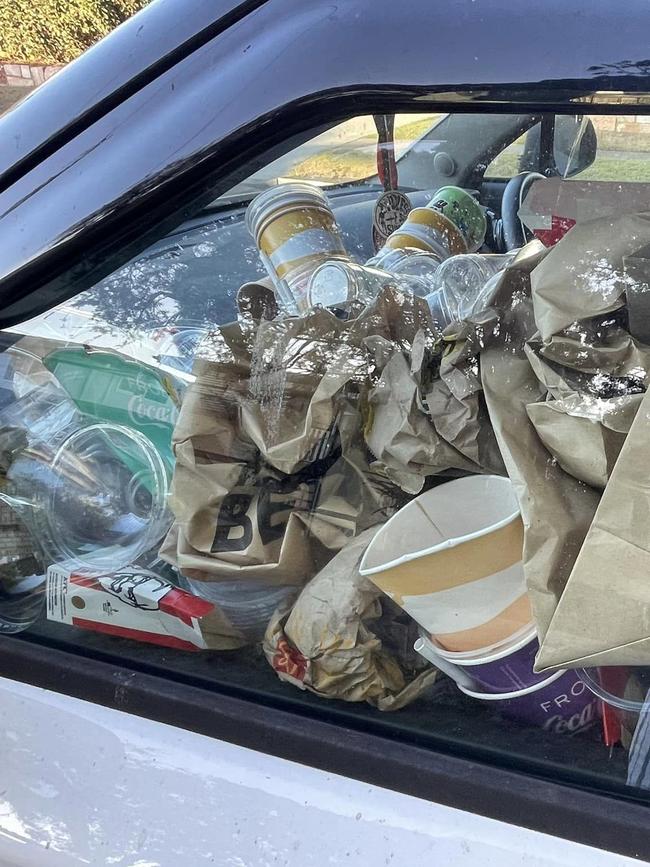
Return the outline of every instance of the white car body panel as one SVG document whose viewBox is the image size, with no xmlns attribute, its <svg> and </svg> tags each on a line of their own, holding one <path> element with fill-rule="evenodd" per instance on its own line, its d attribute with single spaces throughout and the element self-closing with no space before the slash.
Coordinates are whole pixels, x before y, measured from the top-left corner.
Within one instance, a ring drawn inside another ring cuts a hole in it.
<svg viewBox="0 0 650 867">
<path fill-rule="evenodd" d="M 123 867 L 191 867 L 210 864 L 226 867 L 325 867 L 329 865 L 484 867 L 629 867 L 640 862 L 336 775 L 0 677 L 0 715 L 3 750 L 0 789 L 0 867 L 46 867 L 64 865 L 119 865 Z"/>
</svg>

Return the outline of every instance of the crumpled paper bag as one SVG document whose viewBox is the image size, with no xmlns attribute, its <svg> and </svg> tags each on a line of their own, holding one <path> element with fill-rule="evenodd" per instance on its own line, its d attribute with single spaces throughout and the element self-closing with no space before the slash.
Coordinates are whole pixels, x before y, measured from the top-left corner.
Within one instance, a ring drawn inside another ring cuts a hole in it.
<svg viewBox="0 0 650 867">
<path fill-rule="evenodd" d="M 650 242 L 650 216 L 634 213 L 615 220 L 597 220 L 574 227 L 531 271 L 531 295 L 502 319 L 500 336 L 481 356 L 482 379 L 487 403 L 508 471 L 517 489 L 525 525 L 524 567 L 542 645 L 536 664 L 538 670 L 587 664 L 624 664 L 631 661 L 630 644 L 640 641 L 644 596 L 630 564 L 631 549 L 628 544 L 626 571 L 611 572 L 614 564 L 625 560 L 618 539 L 623 523 L 634 525 L 624 537 L 626 543 L 644 521 L 639 479 L 630 474 L 627 483 L 634 484 L 635 510 L 623 505 L 631 500 L 623 470 L 640 438 L 633 434 L 644 413 L 641 406 L 650 368 L 649 348 L 629 334 L 626 299 L 632 284 L 624 263 L 631 256 L 637 258 Z M 619 556 L 607 559 L 616 546 Z M 637 466 L 641 466 L 641 453 L 637 450 Z M 631 562 L 643 556 L 640 549 Z"/>
<path fill-rule="evenodd" d="M 531 278 L 535 321 L 542 340 L 546 341 L 576 322 L 615 311 L 625 302 L 623 296 L 627 287 L 634 284 L 634 279 L 625 271 L 623 258 L 632 256 L 648 244 L 650 239 L 650 214 L 627 214 L 616 219 L 604 218 L 578 224 L 557 244 L 535 270 Z"/>
<path fill-rule="evenodd" d="M 417 636 L 417 626 L 371 582 L 359 575 L 358 567 L 365 549 L 377 530 L 376 526 L 364 532 L 337 554 L 302 591 L 290 612 L 277 610 L 269 625 L 263 647 L 268 661 L 281 679 L 326 698 L 335 698 L 347 701 L 366 701 L 381 710 L 396 710 L 411 702 L 434 684 L 438 672 L 411 649 Z"/>
<path fill-rule="evenodd" d="M 650 663 L 650 467 L 647 450 L 650 439 L 650 392 L 646 392 L 615 466 L 548 630 L 537 660 L 538 669 L 603 665 L 646 665 Z"/>
<path fill-rule="evenodd" d="M 355 535 L 386 518 L 405 502 L 405 494 L 419 493 L 429 475 L 457 472 L 493 472 L 495 459 L 477 465 L 466 453 L 482 460 L 484 449 L 472 439 L 484 435 L 475 405 L 466 406 L 464 394 L 436 399 L 435 380 L 443 345 L 424 300 L 387 286 L 373 303 L 352 320 L 342 321 L 327 310 L 315 309 L 304 317 L 271 320 L 241 314 L 238 322 L 224 327 L 203 341 L 194 368 L 196 380 L 187 391 L 173 437 L 176 465 L 170 502 L 177 524 L 160 551 L 163 557 L 196 580 L 231 580 L 236 577 L 276 584 L 302 584 Z M 461 432 L 461 420 L 477 421 L 475 427 Z M 434 412 L 423 403 L 426 394 L 433 395 Z M 455 442 L 448 443 L 439 430 L 445 431 Z"/>
<path fill-rule="evenodd" d="M 379 336 L 371 339 L 377 353 L 383 350 L 387 359 L 383 365 L 378 383 L 369 393 L 368 402 L 371 423 L 366 430 L 366 443 L 388 477 L 403 490 L 411 494 L 418 494 L 422 489 L 428 476 L 452 470 L 474 473 L 483 471 L 481 467 L 463 455 L 460 450 L 438 433 L 435 424 L 437 417 L 451 439 L 459 440 L 458 424 L 454 425 L 453 420 L 471 421 L 472 409 L 461 401 L 455 402 L 451 394 L 446 401 L 432 388 L 429 410 L 424 406 L 420 377 L 427 355 L 424 333 L 420 331 L 415 335 L 414 348 L 422 344 L 420 353 L 412 352 L 410 361 L 400 349 L 392 349 L 392 344 Z M 468 422 L 463 438 L 470 441 L 469 449 L 475 444 L 476 431 Z M 443 420 L 448 416 L 449 420 L 445 428 Z"/>
<path fill-rule="evenodd" d="M 384 519 L 403 503 L 403 494 L 379 471 L 370 465 L 363 438 L 363 419 L 360 408 L 368 372 L 368 355 L 361 343 L 367 332 L 356 323 L 352 329 L 324 309 L 299 319 L 244 321 L 223 327 L 201 346 L 202 357 L 194 363 L 195 382 L 188 389 L 174 433 L 176 463 L 170 505 L 176 517 L 175 526 L 161 549 L 161 555 L 195 580 L 231 580 L 236 577 L 273 584 L 302 584 L 358 532 Z M 387 335 L 398 339 L 402 323 L 388 324 L 385 316 L 377 316 Z"/>
<path fill-rule="evenodd" d="M 485 340 L 485 347 L 481 353 L 481 380 L 489 413 L 507 470 L 518 497 L 524 525 L 523 565 L 534 616 L 540 637 L 544 635 L 562 592 L 597 505 L 598 493 L 589 486 L 566 473 L 545 447 L 528 415 L 528 406 L 546 400 L 549 391 L 536 375 L 526 351 L 526 343 L 537 333 L 530 291 L 530 275 L 546 255 L 541 245 L 533 243 L 502 276 L 497 300 L 502 313 L 497 326 Z"/>
</svg>

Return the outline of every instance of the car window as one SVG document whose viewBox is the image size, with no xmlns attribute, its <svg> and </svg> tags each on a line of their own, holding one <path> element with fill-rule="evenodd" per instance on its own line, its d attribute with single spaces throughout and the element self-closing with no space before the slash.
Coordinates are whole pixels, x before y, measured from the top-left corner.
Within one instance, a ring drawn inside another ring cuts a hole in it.
<svg viewBox="0 0 650 867">
<path fill-rule="evenodd" d="M 643 115 L 616 115 L 610 116 L 591 117 L 598 139 L 598 149 L 594 163 L 574 176 L 581 180 L 635 182 L 647 182 L 650 178 L 647 157 L 650 147 L 650 118 Z"/>
<path fill-rule="evenodd" d="M 648 180 L 648 166 L 646 158 L 650 141 L 650 123 L 645 115 L 605 115 L 601 116 L 585 116 L 585 120 L 593 124 L 597 145 L 594 161 L 578 171 L 565 173 L 564 166 L 555 166 L 553 172 L 582 180 L 631 182 Z M 507 145 L 488 165 L 485 172 L 485 178 L 508 179 L 522 171 L 539 170 L 539 138 L 540 124 L 536 125 Z"/>
<path fill-rule="evenodd" d="M 508 178 L 539 135 L 539 115 L 464 112 L 350 118 L 251 168 L 249 177 L 101 282 L 47 313 L 3 331 L 0 358 L 0 525 L 4 546 L 0 569 L 0 631 L 203 684 L 226 686 L 231 693 L 337 720 L 561 780 L 644 800 L 648 789 L 648 707 L 647 496 L 650 240 L 644 119 L 580 115 L 555 122 L 554 151 L 565 159 L 563 175 L 536 180 L 514 205 L 482 200 L 481 176 Z"/>
<path fill-rule="evenodd" d="M 514 176 L 523 170 L 522 165 L 528 133 L 525 133 L 517 138 L 498 153 L 496 157 L 487 165 L 484 176 L 485 178 L 508 179 Z"/>
<path fill-rule="evenodd" d="M 287 180 L 305 180 L 323 187 L 332 187 L 359 182 L 377 174 L 377 129 L 373 116 L 360 116 L 345 121 L 315 136 L 267 165 L 219 198 L 217 202 L 253 194 Z M 399 114 L 395 116 L 393 133 L 395 156 L 399 158 L 416 146 L 419 139 L 433 131 L 442 115 L 428 113 L 424 114 Z"/>
</svg>

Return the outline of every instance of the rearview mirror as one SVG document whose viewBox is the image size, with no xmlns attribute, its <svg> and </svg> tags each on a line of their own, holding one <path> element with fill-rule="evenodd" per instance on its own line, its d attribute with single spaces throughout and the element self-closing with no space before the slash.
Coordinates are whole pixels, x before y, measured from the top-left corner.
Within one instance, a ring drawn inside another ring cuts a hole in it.
<svg viewBox="0 0 650 867">
<path fill-rule="evenodd" d="M 584 116 L 558 115 L 555 120 L 553 143 L 553 156 L 557 173 L 563 177 L 571 177 L 580 173 L 590 166 L 595 160 L 597 148 L 597 138 L 595 129 L 591 120 Z"/>
<path fill-rule="evenodd" d="M 527 134 L 523 153 L 520 162 L 519 171 L 541 171 L 550 176 L 572 177 L 582 172 L 594 162 L 597 150 L 597 137 L 593 122 L 583 115 L 556 115 L 554 119 L 552 154 L 548 154 L 546 159 L 542 159 L 540 151 L 541 143 L 541 123 L 536 124 Z"/>
</svg>

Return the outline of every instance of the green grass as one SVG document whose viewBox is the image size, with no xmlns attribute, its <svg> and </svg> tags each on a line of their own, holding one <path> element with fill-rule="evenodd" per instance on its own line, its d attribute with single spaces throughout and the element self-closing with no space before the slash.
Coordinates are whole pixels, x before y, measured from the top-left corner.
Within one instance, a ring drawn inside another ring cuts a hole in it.
<svg viewBox="0 0 650 867">
<path fill-rule="evenodd" d="M 575 176 L 575 180 L 588 180 L 630 182 L 650 182 L 650 158 L 632 158 L 608 157 L 603 155 L 597 157 L 592 166 Z M 486 177 L 499 178 L 509 178 L 517 174 L 519 158 L 517 154 L 505 152 L 495 159 L 486 172 Z"/>
<path fill-rule="evenodd" d="M 357 145 L 370 146 L 364 151 L 351 149 L 346 151 L 339 148 L 310 157 L 292 168 L 289 177 L 299 179 L 311 179 L 331 183 L 338 183 L 357 180 L 376 174 L 377 169 L 374 149 L 376 138 L 370 136 L 358 140 Z M 432 126 L 440 115 L 431 115 L 413 122 L 403 123 L 395 127 L 395 139 L 399 142 L 411 142 L 416 140 Z"/>
<path fill-rule="evenodd" d="M 395 127 L 395 138 L 404 141 L 415 141 L 427 131 L 442 115 L 436 114 L 415 121 L 401 124 Z"/>
<path fill-rule="evenodd" d="M 627 182 L 650 182 L 650 155 L 648 158 L 634 159 L 609 158 L 604 156 L 596 158 L 594 164 L 576 176 L 575 180 L 601 180 Z"/>
<path fill-rule="evenodd" d="M 299 179 L 310 179 L 333 183 L 340 183 L 362 179 L 376 173 L 377 169 L 376 160 L 374 154 L 359 153 L 354 151 L 346 152 L 333 151 L 310 157 L 292 168 L 289 177 Z"/>
</svg>

